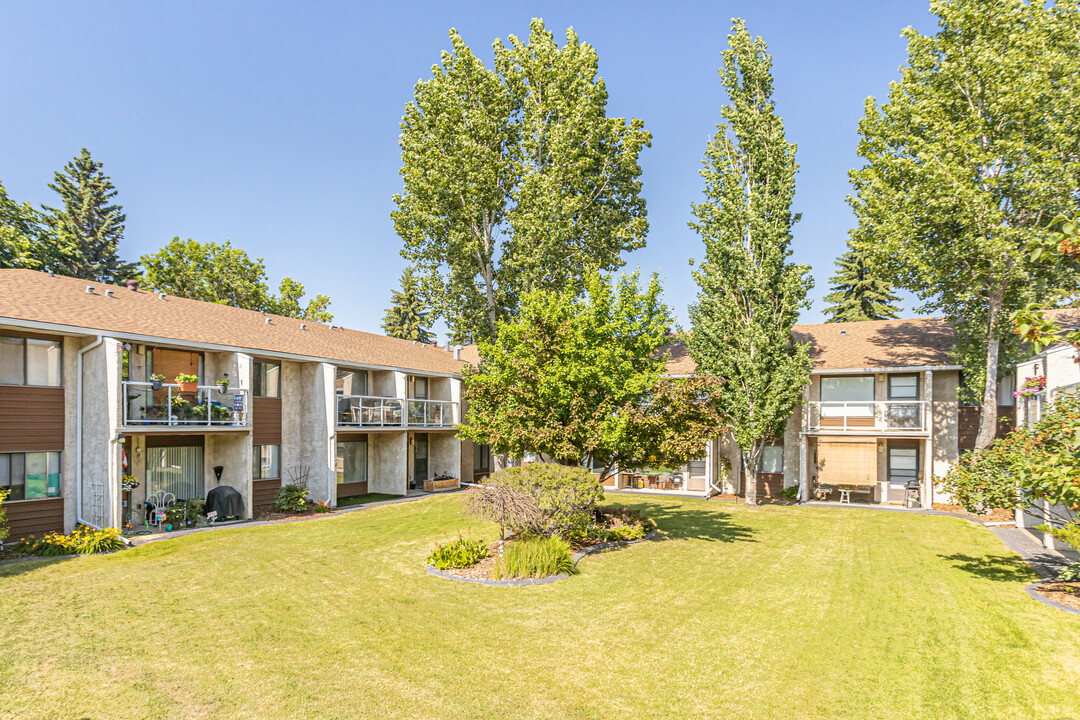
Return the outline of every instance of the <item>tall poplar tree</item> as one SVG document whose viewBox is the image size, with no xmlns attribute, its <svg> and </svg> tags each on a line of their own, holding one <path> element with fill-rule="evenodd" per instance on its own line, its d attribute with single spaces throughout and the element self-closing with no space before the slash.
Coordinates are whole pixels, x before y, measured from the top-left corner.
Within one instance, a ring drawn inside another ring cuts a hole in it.
<svg viewBox="0 0 1080 720">
<path fill-rule="evenodd" d="M 12 200 L 0 181 L 0 268 L 40 268 L 44 263 L 46 249 L 40 238 L 41 228 L 40 214 L 27 202 L 20 203 Z"/>
<path fill-rule="evenodd" d="M 810 365 L 806 344 L 793 342 L 792 330 L 812 284 L 808 267 L 789 263 L 792 226 L 799 218 L 791 212 L 797 166 L 795 159 L 796 146 L 786 141 L 782 121 L 775 111 L 771 70 L 772 60 L 762 37 L 751 38 L 742 20 L 735 19 L 719 73 L 730 102 L 720 111 L 724 121 L 707 147 L 701 172 L 705 180 L 705 201 L 692 206 L 695 219 L 689 224 L 705 241 L 705 259 L 693 273 L 700 290 L 689 311 L 693 326 L 688 346 L 700 372 L 716 376 L 721 381 L 720 408 L 742 455 L 746 504 L 757 504 L 757 464 L 768 441 L 782 436 L 785 424 L 807 383 Z"/>
<path fill-rule="evenodd" d="M 409 267 L 403 273 L 401 280 L 401 289 L 392 292 L 391 305 L 385 313 L 382 329 L 388 336 L 420 342 L 429 343 L 434 340 L 434 335 L 427 327 L 429 314 L 424 306 L 419 286 L 413 268 Z"/>
<path fill-rule="evenodd" d="M 877 275 L 876 271 L 867 264 L 864 252 L 850 248 L 835 261 L 837 272 L 830 280 L 832 292 L 823 299 L 827 302 L 834 303 L 832 307 L 826 308 L 824 312 L 830 316 L 828 322 L 851 322 L 892 319 L 897 318 L 900 308 L 894 304 L 899 300 L 890 283 Z"/>
<path fill-rule="evenodd" d="M 607 117 L 607 87 L 598 74 L 598 53 L 569 29 L 561 48 L 539 18 L 532 21 L 527 42 L 511 35 L 508 44 L 494 42 L 494 69 L 486 68 L 454 29 L 449 33 L 453 52 L 444 52 L 430 79 L 418 81 L 401 123 L 403 193 L 395 196 L 394 227 L 405 243 L 401 254 L 416 267 L 434 316 L 445 318 L 456 343 L 495 338 L 498 320 L 514 317 L 521 294 L 533 290 L 582 289 L 582 277 L 587 270 L 612 270 L 624 265 L 620 254 L 644 246 L 647 222 L 637 157 L 652 139 L 641 121 Z"/>
<path fill-rule="evenodd" d="M 106 283 L 118 283 L 136 275 L 136 265 L 122 261 L 118 254 L 118 245 L 123 236 L 126 217 L 121 206 L 114 202 L 117 192 L 110 179 L 102 170 L 102 163 L 93 160 L 89 151 L 84 147 L 80 154 L 67 163 L 62 170 L 55 173 L 54 183 L 49 184 L 49 188 L 57 192 L 63 204 L 61 209 L 44 207 L 52 241 L 55 246 L 50 268 L 61 274 Z"/>
<path fill-rule="evenodd" d="M 1007 321 L 1008 315 L 1061 282 L 1059 267 L 1031 262 L 1028 248 L 1048 239 L 1055 216 L 1075 213 L 1080 185 L 1080 7 L 1075 3 L 1048 4 L 1021 0 L 932 0 L 931 11 L 939 17 L 939 31 L 933 36 L 905 28 L 909 57 L 898 82 L 891 83 L 887 102 L 880 106 L 870 97 L 860 127 L 859 154 L 867 163 L 851 173 L 855 194 L 850 200 L 860 223 L 852 239 L 901 286 L 915 292 L 923 302 L 920 311 L 940 313 L 957 325 L 960 356 L 982 411 L 975 447 L 988 448 L 997 433 L 997 378 L 1014 357 L 1019 344 Z"/>
</svg>

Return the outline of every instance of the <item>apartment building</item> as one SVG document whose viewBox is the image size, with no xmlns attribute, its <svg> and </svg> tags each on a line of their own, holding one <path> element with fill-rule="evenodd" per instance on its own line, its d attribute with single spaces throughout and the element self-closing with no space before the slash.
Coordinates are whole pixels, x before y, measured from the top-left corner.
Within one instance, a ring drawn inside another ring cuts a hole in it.
<svg viewBox="0 0 1080 720">
<path fill-rule="evenodd" d="M 312 499 L 335 505 L 340 498 L 367 493 L 405 494 L 424 491 L 424 480 L 437 475 L 472 479 L 475 449 L 457 439 L 454 427 L 460 420 L 460 351 L 199 301 L 26 270 L 0 270 L 0 487 L 11 491 L 6 506 L 12 537 L 71 530 L 78 523 L 119 527 L 127 509 L 168 492 L 178 499 L 203 496 L 217 485 L 239 491 L 247 518 L 255 507 L 271 503 L 281 483 L 304 482 Z M 138 480 L 138 488 L 125 492 L 124 476 Z"/>
</svg>

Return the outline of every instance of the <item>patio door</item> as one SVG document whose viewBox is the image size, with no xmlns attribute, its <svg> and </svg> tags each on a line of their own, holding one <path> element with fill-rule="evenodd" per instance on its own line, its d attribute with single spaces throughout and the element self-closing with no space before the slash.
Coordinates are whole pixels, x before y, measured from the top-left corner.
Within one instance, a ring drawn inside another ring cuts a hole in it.
<svg viewBox="0 0 1080 720">
<path fill-rule="evenodd" d="M 413 476 L 417 488 L 423 488 L 423 482 L 429 478 L 428 471 L 428 435 L 425 433 L 417 433 L 414 437 L 414 471 Z"/>
<path fill-rule="evenodd" d="M 887 501 L 891 503 L 903 503 L 907 496 L 907 484 L 913 480 L 918 480 L 919 472 L 919 447 L 917 442 L 903 442 L 891 441 L 888 446 L 887 474 L 888 478 L 888 496 Z"/>
</svg>

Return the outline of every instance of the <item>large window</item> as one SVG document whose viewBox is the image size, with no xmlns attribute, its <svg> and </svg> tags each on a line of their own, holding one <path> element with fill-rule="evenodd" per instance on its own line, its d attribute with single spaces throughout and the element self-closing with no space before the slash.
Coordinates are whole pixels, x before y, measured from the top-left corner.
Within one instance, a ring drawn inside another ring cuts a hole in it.
<svg viewBox="0 0 1080 720">
<path fill-rule="evenodd" d="M 280 478 L 280 445 L 276 444 L 253 445 L 253 479 L 259 480 Z"/>
<path fill-rule="evenodd" d="M 821 384 L 822 417 L 874 417 L 874 376 L 830 376 L 822 377 Z"/>
<path fill-rule="evenodd" d="M 337 484 L 366 482 L 368 478 L 367 471 L 367 443 L 366 438 L 361 440 L 337 441 L 336 460 Z"/>
<path fill-rule="evenodd" d="M 60 341 L 0 336 L 0 385 L 23 385 L 61 387 L 61 359 L 62 353 Z"/>
<path fill-rule="evenodd" d="M 424 399 L 428 398 L 428 379 L 423 377 L 416 377 L 414 380 L 414 397 L 417 399 Z"/>
<path fill-rule="evenodd" d="M 890 400 L 919 400 L 918 375 L 889 375 L 888 380 L 888 395 Z"/>
<path fill-rule="evenodd" d="M 688 462 L 688 473 L 689 477 L 700 478 L 706 477 L 706 458 L 702 457 L 703 458 L 693 459 Z"/>
<path fill-rule="evenodd" d="M 254 361 L 253 366 L 253 393 L 255 397 L 274 398 L 280 397 L 280 363 L 261 361 Z"/>
<path fill-rule="evenodd" d="M 764 448 L 762 453 L 759 457 L 758 473 L 782 474 L 784 470 L 784 447 L 781 445 L 769 445 Z"/>
<path fill-rule="evenodd" d="M 161 492 L 170 493 L 178 500 L 204 497 L 203 486 L 203 446 L 184 446 L 182 447 L 148 447 L 145 452 L 147 481 L 146 488 L 148 498 Z M 225 477 L 224 481 L 227 485 L 231 479 Z"/>
<path fill-rule="evenodd" d="M 336 372 L 336 380 L 335 385 L 338 393 L 346 396 L 355 395 L 363 396 L 367 394 L 367 371 L 363 370 L 358 370 L 338 368 Z"/>
<path fill-rule="evenodd" d="M 61 495 L 61 452 L 36 452 L 34 453 L 10 453 L 0 454 L 0 490 L 9 490 L 8 501 L 57 497 Z"/>
</svg>

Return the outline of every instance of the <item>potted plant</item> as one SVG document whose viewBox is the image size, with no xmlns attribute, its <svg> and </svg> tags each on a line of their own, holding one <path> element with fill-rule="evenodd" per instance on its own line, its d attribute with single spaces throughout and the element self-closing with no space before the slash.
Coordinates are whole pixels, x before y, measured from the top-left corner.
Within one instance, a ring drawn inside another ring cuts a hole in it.
<svg viewBox="0 0 1080 720">
<path fill-rule="evenodd" d="M 153 374 L 150 378 L 151 386 L 154 391 L 158 391 L 162 389 L 164 379 L 165 379 L 164 375 L 158 374 Z"/>
<path fill-rule="evenodd" d="M 230 385 L 230 380 L 227 373 L 225 373 L 223 378 L 217 381 L 216 383 L 218 387 L 221 394 L 227 393 Z"/>
<path fill-rule="evenodd" d="M 180 392 L 195 393 L 198 389 L 198 377 L 195 375 L 181 373 L 176 376 L 174 380 L 180 387 Z"/>
</svg>

